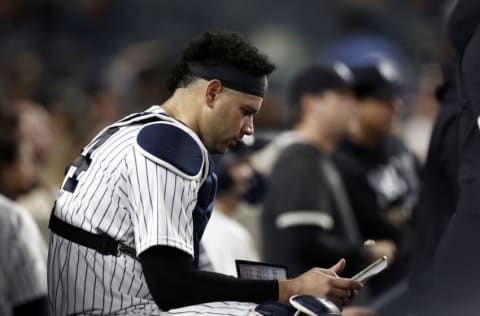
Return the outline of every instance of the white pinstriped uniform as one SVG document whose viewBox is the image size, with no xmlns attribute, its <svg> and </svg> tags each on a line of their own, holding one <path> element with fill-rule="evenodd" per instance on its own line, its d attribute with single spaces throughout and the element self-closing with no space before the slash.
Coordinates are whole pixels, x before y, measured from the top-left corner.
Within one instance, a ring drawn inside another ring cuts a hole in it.
<svg viewBox="0 0 480 316">
<path fill-rule="evenodd" d="M 91 164 L 75 176 L 76 167 L 69 167 L 64 185 L 68 178 L 76 177 L 78 181 L 73 192 L 61 189 L 56 202 L 54 214 L 64 221 L 91 233 L 107 235 L 136 250 L 137 256 L 150 247 L 157 245 L 165 245 L 177 248 L 193 256 L 193 227 L 192 212 L 196 204 L 198 192 L 206 167 L 194 176 L 189 176 L 166 162 L 146 152 L 137 144 L 137 135 L 145 124 L 134 124 L 138 120 L 145 118 L 147 114 L 116 122 L 110 126 L 120 128 L 91 152 Z M 161 312 L 155 304 L 147 287 L 139 261 L 125 254 L 117 256 L 102 255 L 92 249 L 81 246 L 52 233 L 50 239 L 48 265 L 48 288 L 50 305 L 54 315 L 104 315 L 115 314 L 138 315 L 211 315 L 242 315 L 246 315 L 253 304 L 225 302 L 210 303 Z M 165 112 L 157 105 L 147 109 L 151 116 L 162 117 L 162 122 L 151 122 L 147 124 L 172 124 L 190 135 L 200 146 L 204 154 L 204 161 L 208 162 L 206 149 L 196 135 L 181 123 L 165 116 Z M 99 139 L 98 135 L 83 151 L 84 156 Z"/>
<path fill-rule="evenodd" d="M 5 316 L 9 316 L 13 315 L 13 307 L 18 306 L 46 295 L 47 285 L 47 281 L 45 275 L 46 269 L 47 249 L 39 230 L 30 214 L 16 203 L 12 201 L 0 194 L 0 243 L 2 247 L 0 258 L 0 315 Z"/>
</svg>

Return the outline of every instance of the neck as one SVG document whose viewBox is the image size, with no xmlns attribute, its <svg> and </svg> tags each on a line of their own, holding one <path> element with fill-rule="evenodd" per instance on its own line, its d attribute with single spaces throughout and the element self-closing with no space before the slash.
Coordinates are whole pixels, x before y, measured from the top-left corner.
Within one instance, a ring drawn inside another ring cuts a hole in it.
<svg viewBox="0 0 480 316">
<path fill-rule="evenodd" d="M 14 170 L 12 167 L 9 171 L 8 169 L 1 168 L 0 175 L 0 194 L 4 195 L 6 197 L 12 200 L 15 200 L 19 195 L 19 194 L 15 189 L 14 185 L 11 184 L 14 183 L 12 176 L 14 176 L 10 170 Z"/>
<path fill-rule="evenodd" d="M 186 125 L 196 133 L 198 134 L 199 130 L 198 123 L 198 115 L 197 110 L 199 107 L 194 103 L 198 102 L 198 98 L 196 98 L 196 94 L 191 91 L 187 91 L 187 88 L 178 88 L 175 92 L 171 97 L 164 102 L 161 106 L 169 116 L 182 122 Z"/>
<path fill-rule="evenodd" d="M 368 147 L 376 147 L 380 142 L 380 138 L 372 133 L 368 133 L 368 131 L 367 131 L 359 125 L 355 125 L 351 130 L 351 134 L 350 139 L 351 139 L 353 143 L 363 146 Z"/>
<path fill-rule="evenodd" d="M 337 137 L 328 132 L 325 128 L 320 128 L 325 125 L 321 125 L 317 122 L 313 123 L 309 123 L 304 121 L 297 125 L 295 129 L 304 139 L 323 153 L 328 155 L 334 151 L 338 141 Z M 315 124 L 314 126 L 311 124 Z"/>
<path fill-rule="evenodd" d="M 236 211 L 239 201 L 238 197 L 234 196 L 232 195 L 234 194 L 222 194 L 217 196 L 215 200 L 215 209 L 220 212 L 229 217 L 233 217 L 233 216 Z"/>
</svg>

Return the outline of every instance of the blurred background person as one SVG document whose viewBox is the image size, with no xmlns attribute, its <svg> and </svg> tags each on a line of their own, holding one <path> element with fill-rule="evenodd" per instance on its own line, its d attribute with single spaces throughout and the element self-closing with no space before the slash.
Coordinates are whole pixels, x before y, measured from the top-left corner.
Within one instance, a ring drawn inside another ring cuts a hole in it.
<svg viewBox="0 0 480 316">
<path fill-rule="evenodd" d="M 19 115 L 19 126 L 22 137 L 30 148 L 32 159 L 32 165 L 31 186 L 15 200 L 31 213 L 41 232 L 46 242 L 49 234 L 48 226 L 48 222 L 53 203 L 56 196 L 57 187 L 50 182 L 46 171 L 51 159 L 54 142 L 53 130 L 50 115 L 43 105 L 37 103 L 29 99 L 21 99 L 14 102 L 15 108 Z"/>
<path fill-rule="evenodd" d="M 353 67 L 355 81 L 354 86 L 356 101 L 356 115 L 350 126 L 348 136 L 342 141 L 334 155 L 335 164 L 339 169 L 346 187 L 351 205 L 356 217 L 361 234 L 364 239 L 386 239 L 394 242 L 398 252 L 396 261 L 391 269 L 371 281 L 372 294 L 376 296 L 406 277 L 408 268 L 408 254 L 411 249 L 411 215 L 416 204 L 420 188 L 419 173 L 419 165 L 414 155 L 409 151 L 400 138 L 391 133 L 400 94 L 398 73 L 389 61 L 380 60 L 375 64 Z"/>
<path fill-rule="evenodd" d="M 20 130 L 19 123 L 20 119 L 17 110 L 11 105 L 2 105 L 2 111 L 3 119 L 1 127 L 2 131 L 1 135 L 3 143 L 1 156 L 2 160 L 0 183 L 0 193 L 11 200 L 16 200 L 19 196 L 28 192 L 33 186 L 35 179 L 35 167 L 33 159 L 33 153 L 32 144 L 22 134 Z"/>
<path fill-rule="evenodd" d="M 252 204 L 259 202 L 263 197 L 266 191 L 266 179 L 255 170 L 250 160 L 251 153 L 255 144 L 240 143 L 224 154 L 215 157 L 215 169 L 218 179 L 217 191 L 215 199 L 214 209 L 202 239 L 201 244 L 211 266 L 206 269 L 229 275 L 237 276 L 235 261 L 237 259 L 253 261 L 259 261 L 259 254 L 249 233 L 234 217 L 242 200 Z"/>
<path fill-rule="evenodd" d="M 415 210 L 415 242 L 413 246 L 409 274 L 408 294 L 409 302 L 408 307 L 411 314 L 417 316 L 430 316 L 435 314 L 436 299 L 433 293 L 433 265 L 437 247 L 452 215 L 454 214 L 458 197 L 458 183 L 457 179 L 458 169 L 459 125 L 459 115 L 457 97 L 458 90 L 456 80 L 458 73 L 456 60 L 452 58 L 444 63 L 443 68 L 444 82 L 438 86 L 436 95 L 440 105 L 440 110 L 432 134 L 427 159 L 422 174 L 422 186 L 418 204 Z"/>
<path fill-rule="evenodd" d="M 0 245 L 2 245 L 2 254 L 0 258 L 0 314 L 5 316 L 32 315 L 48 315 L 47 287 L 46 278 L 46 246 L 36 225 L 30 214 L 13 200 L 30 188 L 32 183 L 32 152 L 20 131 L 18 115 L 14 108 L 2 103 L 0 107 Z"/>
<path fill-rule="evenodd" d="M 457 96 L 459 133 L 458 170 L 458 199 L 456 208 L 438 246 L 434 264 L 433 282 L 436 293 L 436 309 L 434 315 L 476 315 L 479 311 L 478 293 L 480 293 L 480 253 L 472 241 L 479 240 L 480 210 L 480 77 L 480 27 L 480 2 L 473 0 L 460 0 L 456 6 L 448 21 L 447 28 L 450 41 L 458 57 L 458 74 L 457 78 L 458 92 Z"/>
<path fill-rule="evenodd" d="M 292 108 L 293 131 L 296 139 L 281 150 L 273 166 L 269 179 L 262 217 L 263 247 L 266 261 L 279 264 L 285 264 L 292 276 L 297 274 L 303 269 L 322 264 L 328 265 L 343 257 L 348 261 L 344 276 L 351 276 L 373 261 L 386 255 L 393 261 L 396 247 L 393 242 L 385 240 L 378 241 L 370 248 L 365 248 L 355 217 L 350 207 L 342 181 L 330 158 L 337 144 L 345 134 L 355 111 L 355 105 L 352 93 L 352 73 L 343 63 L 329 65 L 310 65 L 298 73 L 292 80 L 289 91 L 289 102 Z"/>
</svg>

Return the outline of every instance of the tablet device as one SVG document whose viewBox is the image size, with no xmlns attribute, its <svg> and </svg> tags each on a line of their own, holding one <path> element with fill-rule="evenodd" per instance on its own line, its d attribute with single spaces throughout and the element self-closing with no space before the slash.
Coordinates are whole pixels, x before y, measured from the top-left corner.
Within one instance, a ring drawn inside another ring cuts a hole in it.
<svg viewBox="0 0 480 316">
<path fill-rule="evenodd" d="M 364 282 L 387 268 L 388 264 L 386 255 L 385 257 L 384 255 L 383 257 L 377 260 L 358 273 L 351 278 L 353 279 L 362 282 Z"/>
<path fill-rule="evenodd" d="M 287 279 L 288 275 L 286 266 L 272 264 L 260 262 L 256 262 L 244 260 L 235 260 L 237 272 L 238 277 L 242 279 L 265 280 L 282 280 Z"/>
</svg>

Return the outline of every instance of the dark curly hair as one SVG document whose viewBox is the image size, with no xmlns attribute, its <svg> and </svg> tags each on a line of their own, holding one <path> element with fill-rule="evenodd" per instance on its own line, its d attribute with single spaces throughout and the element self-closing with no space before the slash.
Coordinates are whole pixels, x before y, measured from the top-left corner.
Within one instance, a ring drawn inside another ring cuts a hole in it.
<svg viewBox="0 0 480 316">
<path fill-rule="evenodd" d="M 245 40 L 240 34 L 233 32 L 206 32 L 200 37 L 191 41 L 183 51 L 181 59 L 173 68 L 170 73 L 167 80 L 167 88 L 172 94 L 177 88 L 186 86 L 195 79 L 190 72 L 187 65 L 188 62 L 197 62 L 207 64 L 225 64 L 235 66 L 246 71 L 250 74 L 256 76 L 268 75 L 275 69 L 275 65 L 271 63 L 265 55 L 259 53 L 258 49 Z"/>
</svg>

